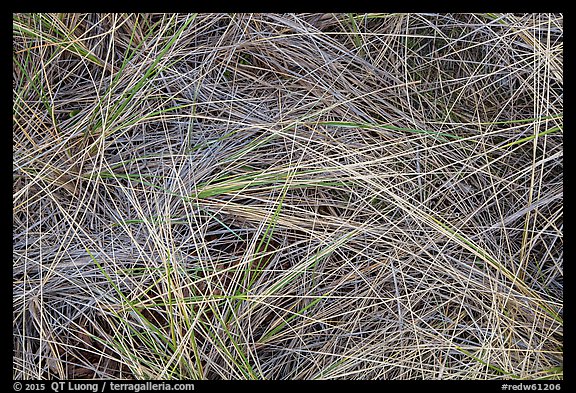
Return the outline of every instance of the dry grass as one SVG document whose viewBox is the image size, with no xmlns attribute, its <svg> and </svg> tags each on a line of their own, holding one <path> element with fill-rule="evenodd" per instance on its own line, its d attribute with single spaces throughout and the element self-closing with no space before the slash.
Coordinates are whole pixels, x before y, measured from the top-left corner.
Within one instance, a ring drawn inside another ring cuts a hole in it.
<svg viewBox="0 0 576 393">
<path fill-rule="evenodd" d="M 13 27 L 13 378 L 296 379 L 455 379 L 563 378 L 563 16 L 546 14 L 380 14 L 218 15 L 14 14 Z"/>
</svg>

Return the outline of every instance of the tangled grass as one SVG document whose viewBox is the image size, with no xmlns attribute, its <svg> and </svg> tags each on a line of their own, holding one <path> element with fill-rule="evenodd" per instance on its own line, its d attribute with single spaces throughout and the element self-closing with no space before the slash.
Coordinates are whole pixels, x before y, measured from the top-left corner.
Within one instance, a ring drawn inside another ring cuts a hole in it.
<svg viewBox="0 0 576 393">
<path fill-rule="evenodd" d="M 73 378 L 138 379 L 559 379 L 563 378 L 563 16 L 550 14 L 139 14 L 13 14 L 13 377 L 19 379 Z"/>
</svg>

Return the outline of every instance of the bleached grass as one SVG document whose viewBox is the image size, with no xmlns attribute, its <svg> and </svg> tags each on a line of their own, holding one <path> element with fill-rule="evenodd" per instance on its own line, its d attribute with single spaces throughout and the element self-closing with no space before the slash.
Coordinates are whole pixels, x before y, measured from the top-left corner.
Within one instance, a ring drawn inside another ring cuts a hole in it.
<svg viewBox="0 0 576 393">
<path fill-rule="evenodd" d="M 563 377 L 563 16 L 547 14 L 287 14 L 120 15 L 116 14 L 15 14 L 13 18 L 13 374 L 14 378 L 293 379 L 527 379 Z"/>
</svg>

